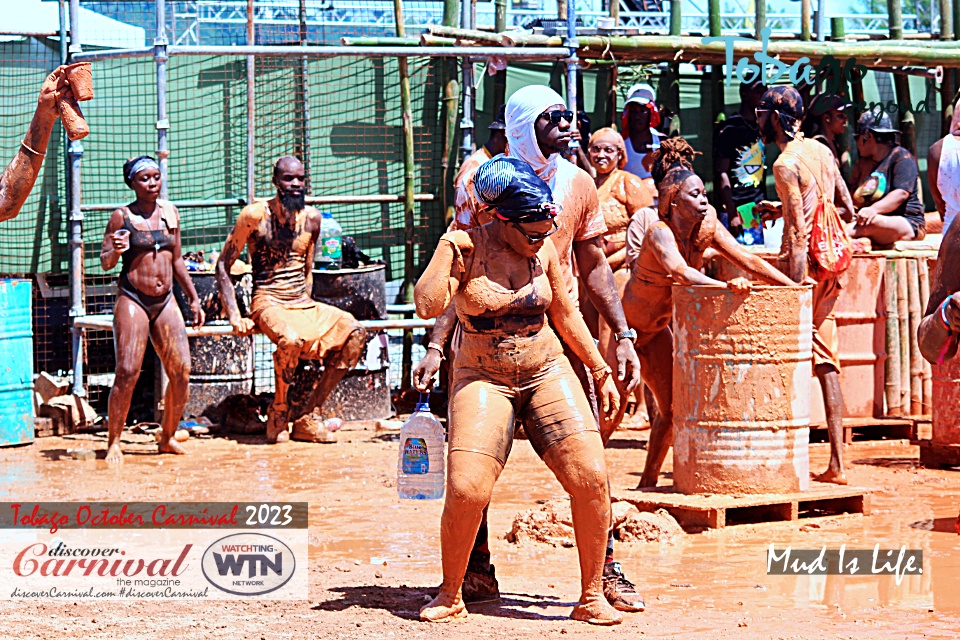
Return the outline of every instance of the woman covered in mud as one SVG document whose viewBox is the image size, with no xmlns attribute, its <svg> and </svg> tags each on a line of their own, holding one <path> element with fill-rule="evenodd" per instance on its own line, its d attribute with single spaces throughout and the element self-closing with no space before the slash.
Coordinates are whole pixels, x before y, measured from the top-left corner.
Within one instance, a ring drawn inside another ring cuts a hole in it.
<svg viewBox="0 0 960 640">
<path fill-rule="evenodd" d="M 467 616 L 460 592 L 471 549 L 484 509 L 511 450 L 516 417 L 521 417 L 531 444 L 570 495 L 581 569 L 581 597 L 570 617 L 595 624 L 618 624 L 623 618 L 603 597 L 602 576 L 610 514 L 609 494 L 602 442 L 589 403 L 552 326 L 590 370 L 599 389 L 605 414 L 617 412 L 617 393 L 610 371 L 569 297 L 556 250 L 548 237 L 558 229 L 552 191 L 523 160 L 499 155 L 478 168 L 474 183 L 477 197 L 495 209 L 495 220 L 478 228 L 445 234 L 415 290 L 416 313 L 424 318 L 436 317 L 454 303 L 463 334 L 451 385 L 447 494 L 441 524 L 443 582 L 438 596 L 419 611 L 422 620 L 441 622 Z"/>
<path fill-rule="evenodd" d="M 182 258 L 178 210 L 170 203 L 160 199 L 161 174 L 158 162 L 149 156 L 141 156 L 127 161 L 123 168 L 123 179 L 136 195 L 135 201 L 114 211 L 105 230 L 101 254 L 101 265 L 106 272 L 123 260 L 118 282 L 118 294 L 114 309 L 114 337 L 116 360 L 116 373 L 108 404 L 108 462 L 122 462 L 120 437 L 126 421 L 135 385 L 139 377 L 148 338 L 152 341 L 169 381 L 164 400 L 163 420 L 158 449 L 160 453 L 187 454 L 173 437 L 187 401 L 190 355 L 184 320 L 172 293 L 173 277 L 180 283 L 189 300 L 194 326 L 202 326 L 204 318 L 199 299 Z"/>
<path fill-rule="evenodd" d="M 738 292 L 747 292 L 751 287 L 750 281 L 738 277 L 727 284 L 701 274 L 705 253 L 712 250 L 767 283 L 794 287 L 794 282 L 763 260 L 743 250 L 725 227 L 718 223 L 716 212 L 708 203 L 703 182 L 692 170 L 693 149 L 682 137 L 664 140 L 660 149 L 654 153 L 653 177 L 657 184 L 659 196 L 658 211 L 660 220 L 648 229 L 633 265 L 622 299 L 627 322 L 638 334 L 636 345 L 644 381 L 653 393 L 660 416 L 653 422 L 645 467 L 639 487 L 656 487 L 661 466 L 673 439 L 672 385 L 673 341 L 671 330 L 673 284 L 724 286 Z"/>
<path fill-rule="evenodd" d="M 591 136 L 588 148 L 589 159 L 596 172 L 596 183 L 600 205 L 608 231 L 604 236 L 604 250 L 611 268 L 615 273 L 624 266 L 626 254 L 626 238 L 627 228 L 631 218 L 643 208 L 653 206 L 655 194 L 636 176 L 623 170 L 627 162 L 627 153 L 623 139 L 617 131 L 608 126 L 597 131 Z"/>
</svg>

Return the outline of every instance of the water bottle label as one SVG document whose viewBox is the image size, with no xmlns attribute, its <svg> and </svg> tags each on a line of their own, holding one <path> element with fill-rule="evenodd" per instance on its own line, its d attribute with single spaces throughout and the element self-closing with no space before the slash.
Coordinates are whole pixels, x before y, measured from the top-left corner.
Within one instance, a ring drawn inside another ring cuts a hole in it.
<svg viewBox="0 0 960 640">
<path fill-rule="evenodd" d="M 340 237 L 327 237 L 322 240 L 321 253 L 323 259 L 332 260 L 336 261 L 342 259 L 342 254 L 341 241 Z"/>
<path fill-rule="evenodd" d="M 429 471 L 429 459 L 427 447 L 424 438 L 408 438 L 405 442 L 403 447 L 402 468 L 403 475 L 416 475 L 427 474 Z"/>
</svg>

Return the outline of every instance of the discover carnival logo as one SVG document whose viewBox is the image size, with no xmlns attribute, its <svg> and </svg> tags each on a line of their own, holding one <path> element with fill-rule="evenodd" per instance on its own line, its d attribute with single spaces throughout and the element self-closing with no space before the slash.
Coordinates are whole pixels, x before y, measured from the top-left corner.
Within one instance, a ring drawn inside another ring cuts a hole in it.
<svg viewBox="0 0 960 640">
<path fill-rule="evenodd" d="M 242 596 L 254 596 L 263 595 L 280 589 L 292 578 L 296 568 L 296 562 L 292 549 L 283 542 L 271 536 L 257 533 L 238 533 L 221 538 L 208 547 L 202 557 L 201 566 L 204 577 L 216 588 L 230 594 Z"/>
</svg>

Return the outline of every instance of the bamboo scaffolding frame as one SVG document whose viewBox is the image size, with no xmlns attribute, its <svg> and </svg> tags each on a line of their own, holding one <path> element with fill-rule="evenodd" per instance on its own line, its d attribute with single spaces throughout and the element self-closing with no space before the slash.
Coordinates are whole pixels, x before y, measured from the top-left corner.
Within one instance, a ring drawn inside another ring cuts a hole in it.
<svg viewBox="0 0 960 640">
<path fill-rule="evenodd" d="M 921 363 L 923 368 L 922 375 L 922 402 L 921 413 L 928 416 L 932 411 L 932 369 L 931 365 L 927 360 L 922 358 Z M 920 294 L 920 299 L 921 317 L 925 311 L 929 301 L 930 291 L 930 274 L 928 262 L 926 258 L 920 258 L 917 260 L 918 266 Z"/>
<path fill-rule="evenodd" d="M 923 360 L 919 347 L 917 336 L 922 313 L 920 302 L 918 259 L 910 259 L 906 262 L 908 277 L 907 283 L 908 289 L 908 301 L 910 349 L 910 381 L 911 415 L 922 415 L 922 394 Z"/>
<path fill-rule="evenodd" d="M 908 288 L 908 271 L 905 259 L 896 260 L 897 267 L 898 297 L 899 341 L 900 353 L 900 377 L 901 407 L 904 415 L 909 415 L 911 408 L 910 403 L 911 399 L 910 366 L 910 334 Z"/>
<path fill-rule="evenodd" d="M 884 291 L 886 314 L 886 335 L 885 342 L 887 357 L 885 361 L 885 382 L 886 414 L 893 416 L 903 415 L 901 399 L 900 362 L 898 288 L 898 273 L 896 261 L 888 259 L 885 266 Z"/>
</svg>

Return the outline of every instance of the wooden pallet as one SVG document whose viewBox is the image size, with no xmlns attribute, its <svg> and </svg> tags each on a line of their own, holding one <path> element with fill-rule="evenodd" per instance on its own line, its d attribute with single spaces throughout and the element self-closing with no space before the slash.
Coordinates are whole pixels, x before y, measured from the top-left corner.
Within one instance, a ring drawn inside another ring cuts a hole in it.
<svg viewBox="0 0 960 640">
<path fill-rule="evenodd" d="M 924 466 L 930 468 L 955 467 L 960 466 L 960 444 L 939 444 L 926 440 L 919 442 L 920 450 L 920 463 Z"/>
<path fill-rule="evenodd" d="M 843 514 L 870 515 L 870 495 L 868 490 L 811 481 L 810 491 L 787 494 L 739 495 L 690 495 L 675 493 L 672 486 L 661 487 L 651 490 L 637 490 L 619 498 L 632 503 L 644 512 L 660 508 L 666 509 L 686 531 L 698 531 L 709 528 L 716 529 L 732 525 L 795 520 Z"/>
<path fill-rule="evenodd" d="M 844 443 L 849 444 L 853 442 L 854 432 L 870 440 L 879 439 L 910 439 L 916 437 L 918 419 L 922 421 L 923 417 L 885 417 L 881 418 L 843 418 Z M 810 424 L 811 431 L 827 430 L 827 425 L 821 424 Z"/>
</svg>

